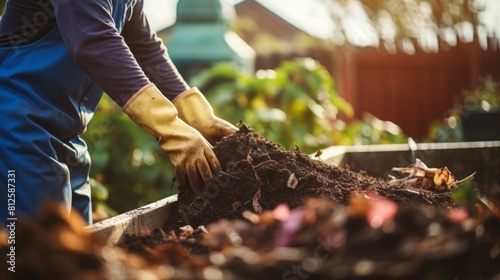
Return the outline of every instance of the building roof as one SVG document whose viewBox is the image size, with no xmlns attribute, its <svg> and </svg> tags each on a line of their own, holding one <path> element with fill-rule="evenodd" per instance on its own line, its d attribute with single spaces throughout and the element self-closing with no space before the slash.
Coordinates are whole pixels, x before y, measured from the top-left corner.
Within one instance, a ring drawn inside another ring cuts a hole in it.
<svg viewBox="0 0 500 280">
<path fill-rule="evenodd" d="M 221 0 L 226 3 L 232 3 L 236 6 L 246 2 L 254 2 L 295 28 L 314 37 L 325 39 L 334 39 L 335 24 L 330 17 L 328 10 L 322 0 Z M 348 30 L 342 40 L 333 40 L 337 44 L 348 43 L 355 46 L 377 46 L 379 42 L 377 34 L 363 13 L 354 9 L 354 16 L 342 18 L 341 22 L 344 29 Z M 488 44 L 488 36 L 500 39 L 500 1 L 484 1 L 485 9 L 477 15 L 484 26 L 476 31 L 482 46 L 486 48 Z M 175 23 L 175 8 L 178 0 L 147 0 L 145 9 L 152 26 L 156 30 L 161 30 Z M 442 35 L 438 38 L 433 30 L 423 30 L 418 41 L 419 45 L 425 50 L 432 51 L 437 51 L 440 39 L 451 45 L 455 45 L 457 37 Z M 464 25 L 459 38 L 463 41 L 471 41 L 474 33 L 470 26 Z M 403 49 L 408 45 L 402 44 Z M 411 46 L 407 51 L 411 52 Z"/>
<path fill-rule="evenodd" d="M 258 4 L 297 29 L 310 35 L 317 38 L 326 39 L 331 37 L 333 28 L 333 23 L 329 15 L 324 8 L 320 0 L 289 0 L 285 1 L 279 0 L 235 0 L 235 6 L 236 8 L 243 3 L 252 1 Z"/>
<path fill-rule="evenodd" d="M 336 26 L 329 13 L 324 1 L 318 0 L 235 0 L 235 5 L 240 5 L 246 2 L 255 2 L 298 29 L 315 37 L 326 39 L 331 39 L 337 44 L 342 44 L 346 42 L 354 46 L 379 46 L 379 40 L 378 35 L 373 27 L 362 7 L 360 2 L 354 1 L 349 2 L 352 4 L 349 8 L 349 14 L 344 13 L 339 21 L 345 31 L 345 37 L 338 40 L 335 34 L 335 29 L 341 29 Z M 491 41 L 487 37 L 492 37 L 496 39 L 496 47 L 500 46 L 500 16 L 500 1 L 496 0 L 494 1 L 484 1 L 484 10 L 478 13 L 479 20 L 483 26 L 475 30 L 471 25 L 465 24 L 457 28 L 458 38 L 453 34 L 447 34 L 444 32 L 438 36 L 433 28 L 423 28 L 419 32 L 418 36 L 416 40 L 420 47 L 426 51 L 437 51 L 441 40 L 452 46 L 456 44 L 457 39 L 466 42 L 471 42 L 475 31 L 483 48 L 488 48 L 488 39 L 491 46 Z M 403 41 L 400 47 L 406 52 L 414 52 L 414 48 L 411 41 Z"/>
</svg>

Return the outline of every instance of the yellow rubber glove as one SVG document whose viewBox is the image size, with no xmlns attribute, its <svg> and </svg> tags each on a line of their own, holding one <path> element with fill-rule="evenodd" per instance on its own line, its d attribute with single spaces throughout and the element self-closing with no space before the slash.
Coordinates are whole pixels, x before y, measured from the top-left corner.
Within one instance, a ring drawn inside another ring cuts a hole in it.
<svg viewBox="0 0 500 280">
<path fill-rule="evenodd" d="M 230 135 L 234 133 L 238 130 L 235 126 L 226 121 L 215 116 L 212 107 L 206 99 L 197 88 L 191 88 L 177 96 L 173 101 L 173 102 L 179 113 L 179 117 L 192 127 L 196 129 L 213 145 L 222 139 L 222 137 Z"/>
<path fill-rule="evenodd" d="M 157 138 L 161 148 L 167 155 L 175 167 L 175 176 L 180 186 L 184 186 L 188 183 L 193 188 L 201 187 L 203 182 L 207 183 L 221 168 L 218 160 L 213 151 L 211 146 L 199 132 L 178 118 L 178 113 L 175 107 L 155 86 L 151 84 L 138 92 L 128 101 L 123 108 L 124 112 L 136 123 L 149 133 Z"/>
</svg>

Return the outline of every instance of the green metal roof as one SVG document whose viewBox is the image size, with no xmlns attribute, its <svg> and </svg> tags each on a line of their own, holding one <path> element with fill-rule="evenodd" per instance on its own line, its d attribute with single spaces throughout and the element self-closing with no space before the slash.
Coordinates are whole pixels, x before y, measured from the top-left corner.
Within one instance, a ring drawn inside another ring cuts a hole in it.
<svg viewBox="0 0 500 280">
<path fill-rule="evenodd" d="M 183 76 L 187 79 L 194 73 L 199 70 L 212 64 L 223 61 L 233 61 L 252 72 L 255 58 L 255 52 L 240 38 L 234 33 L 229 30 L 227 22 L 223 15 L 220 0 L 179 0 L 177 8 L 177 21 L 172 28 L 172 32 L 167 45 L 170 56 Z"/>
<path fill-rule="evenodd" d="M 222 12 L 222 8 L 221 4 L 219 0 L 179 0 L 177 7 L 177 23 L 207 22 L 223 22 L 224 18 Z"/>
</svg>

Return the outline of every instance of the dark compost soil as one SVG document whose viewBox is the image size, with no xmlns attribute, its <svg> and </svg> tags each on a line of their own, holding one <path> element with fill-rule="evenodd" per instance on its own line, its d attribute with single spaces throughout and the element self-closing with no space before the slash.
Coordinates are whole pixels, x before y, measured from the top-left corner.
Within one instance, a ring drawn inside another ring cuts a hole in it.
<svg viewBox="0 0 500 280">
<path fill-rule="evenodd" d="M 250 133 L 247 127 L 243 127 L 241 131 L 230 137 L 225 138 L 217 144 L 214 150 L 222 165 L 223 171 L 214 182 L 205 186 L 202 192 L 183 188 L 179 194 L 180 214 L 183 218 L 179 222 L 195 226 L 208 224 L 223 218 L 239 218 L 242 211 L 247 210 L 258 212 L 253 203 L 255 195 L 260 196 L 259 203 L 263 210 L 272 209 L 281 203 L 285 203 L 292 208 L 302 205 L 306 199 L 313 197 L 323 197 L 342 204 L 347 204 L 352 194 L 374 193 L 403 204 L 428 205 L 449 208 L 455 205 L 448 192 L 441 192 L 390 185 L 387 180 L 369 176 L 365 174 L 326 164 L 318 160 L 313 159 L 296 148 L 287 150 L 259 135 Z M 292 173 L 297 180 L 297 184 L 294 189 L 288 187 L 288 182 Z"/>
<path fill-rule="evenodd" d="M 180 189 L 178 210 L 171 215 L 164 228 L 155 230 L 147 235 L 127 237 L 121 246 L 132 252 L 148 255 L 149 248 L 161 248 L 167 244 L 178 244 L 193 256 L 202 256 L 205 262 L 201 267 L 215 266 L 224 279 L 475 279 L 489 279 L 500 272 L 499 256 L 491 257 L 491 250 L 497 245 L 498 239 L 489 237 L 498 235 L 498 219 L 488 220 L 489 226 L 480 225 L 481 235 L 477 234 L 478 225 L 464 211 L 458 211 L 459 222 L 452 213 L 457 205 L 452 199 L 449 191 L 439 192 L 391 184 L 386 180 L 344 168 L 328 165 L 303 153 L 297 148 L 286 150 L 265 138 L 252 133 L 244 124 L 239 132 L 220 141 L 214 148 L 224 170 L 202 190 Z M 375 225 L 366 220 L 374 208 L 388 220 Z M 179 229 L 190 224 L 194 229 Z M 482 238 L 489 235 L 486 244 Z M 384 214 L 393 211 L 393 216 Z"/>
</svg>

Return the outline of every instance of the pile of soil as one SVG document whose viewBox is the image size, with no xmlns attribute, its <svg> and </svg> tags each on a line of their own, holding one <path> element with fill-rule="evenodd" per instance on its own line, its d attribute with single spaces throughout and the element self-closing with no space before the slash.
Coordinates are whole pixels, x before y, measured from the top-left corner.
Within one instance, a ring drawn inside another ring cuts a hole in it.
<svg viewBox="0 0 500 280">
<path fill-rule="evenodd" d="M 174 262 L 178 271 L 191 271 L 191 277 L 203 279 L 401 279 L 468 279 L 490 279 L 500 272 L 500 258 L 497 252 L 500 244 L 499 219 L 491 216 L 476 221 L 465 208 L 458 208 L 447 190 L 439 192 L 391 184 L 386 180 L 344 168 L 328 165 L 303 153 L 297 148 L 287 150 L 263 137 L 252 133 L 248 127 L 242 126 L 239 132 L 220 141 L 214 149 L 224 170 L 202 190 L 181 189 L 177 211 L 171 215 L 165 226 L 145 235 L 126 237 L 121 245 L 129 251 L 141 254 L 153 261 Z M 184 253 L 179 255 L 179 248 L 184 248 Z M 207 269 L 215 274 L 206 275 Z M 184 262 L 178 261 L 180 255 Z"/>
<path fill-rule="evenodd" d="M 241 217 L 241 211 L 248 210 L 256 212 L 272 209 L 283 202 L 292 208 L 302 205 L 306 199 L 314 197 L 322 197 L 344 205 L 348 203 L 350 197 L 354 194 L 360 195 L 368 193 L 382 196 L 406 205 L 429 205 L 446 208 L 456 206 L 449 192 L 439 192 L 389 184 L 387 180 L 369 176 L 363 172 L 354 172 L 347 169 L 326 164 L 301 152 L 298 147 L 287 150 L 259 135 L 250 133 L 250 129 L 243 125 L 239 132 L 223 139 L 216 146 L 214 150 L 221 163 L 223 170 L 214 181 L 204 187 L 201 191 L 182 188 L 179 194 L 179 212 L 168 223 L 180 225 L 183 223 L 195 226 L 208 224 L 224 218 L 232 219 Z M 294 188 L 290 187 L 295 184 Z"/>
</svg>

